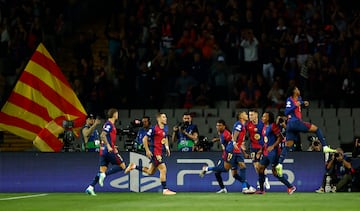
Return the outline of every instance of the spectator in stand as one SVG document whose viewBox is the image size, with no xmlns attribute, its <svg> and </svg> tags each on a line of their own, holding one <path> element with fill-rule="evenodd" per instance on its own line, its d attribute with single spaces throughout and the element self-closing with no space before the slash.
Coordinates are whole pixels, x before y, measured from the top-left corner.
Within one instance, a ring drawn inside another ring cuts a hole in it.
<svg viewBox="0 0 360 211">
<path fill-rule="evenodd" d="M 311 53 L 311 44 L 313 43 L 314 39 L 308 32 L 304 25 L 297 28 L 297 34 L 295 35 L 294 42 L 296 44 L 297 48 L 297 62 L 300 67 L 306 60 Z"/>
<path fill-rule="evenodd" d="M 197 86 L 197 82 L 190 74 L 189 76 L 188 70 L 184 69 L 182 69 L 180 73 L 180 76 L 176 79 L 175 86 L 176 90 L 178 91 L 180 103 L 179 102 L 179 107 L 184 107 L 186 100 L 186 98 L 187 94 L 191 94 L 191 91 L 193 87 Z M 187 99 L 188 101 L 192 99 Z"/>
<path fill-rule="evenodd" d="M 74 45 L 73 46 L 74 57 L 76 58 L 78 64 L 82 62 L 80 61 L 83 59 L 89 60 L 88 61 L 93 58 L 92 54 L 92 50 L 91 46 L 96 40 L 96 36 L 93 32 L 89 33 L 81 32 L 78 35 L 78 40 L 76 40 Z"/>
<path fill-rule="evenodd" d="M 260 104 L 259 105 L 259 101 L 261 94 L 260 90 L 256 87 L 253 81 L 251 79 L 247 81 L 247 86 L 240 92 L 240 96 L 239 100 L 237 104 L 237 108 L 259 108 Z"/>
<path fill-rule="evenodd" d="M 274 81 L 271 88 L 267 94 L 267 99 L 268 99 L 270 103 L 270 107 L 279 109 L 283 107 L 284 107 L 285 99 L 284 100 L 285 96 L 284 91 L 279 85 L 279 83 L 278 81 Z"/>
<path fill-rule="evenodd" d="M 258 72 L 260 72 L 259 68 L 258 59 L 258 48 L 259 42 L 255 36 L 254 35 L 252 30 L 250 29 L 246 29 L 241 32 L 241 36 L 242 40 L 240 44 L 240 45 L 244 50 L 244 70 L 246 74 L 247 75 L 252 79 L 254 80 Z"/>
<path fill-rule="evenodd" d="M 228 92 L 228 85 L 227 87 L 228 81 L 228 68 L 225 62 L 225 60 L 224 56 L 220 55 L 221 56 L 218 56 L 217 60 L 213 65 L 211 68 L 211 76 L 210 74 L 211 79 L 210 79 L 214 96 L 213 96 L 215 100 L 227 100 L 228 98 L 227 94 Z"/>
</svg>

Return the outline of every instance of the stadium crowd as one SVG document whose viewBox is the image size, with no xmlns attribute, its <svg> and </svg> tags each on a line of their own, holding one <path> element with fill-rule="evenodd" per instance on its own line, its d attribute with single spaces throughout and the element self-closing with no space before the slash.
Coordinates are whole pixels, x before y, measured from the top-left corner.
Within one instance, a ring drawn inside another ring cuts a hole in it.
<svg viewBox="0 0 360 211">
<path fill-rule="evenodd" d="M 108 1 L 107 5 L 102 5 L 96 15 L 103 15 L 104 27 L 94 29 L 94 33 L 86 33 L 77 31 L 80 27 L 81 10 L 90 9 L 83 5 L 89 3 L 74 0 L 61 2 L 42 0 L 18 0 L 14 1 L 2 0 L 0 4 L 0 28 L 1 34 L 0 57 L 0 95 L 2 103 L 39 42 L 43 42 L 55 59 L 60 57 L 67 38 L 71 35 L 78 35 L 72 50 L 77 63 L 77 69 L 70 72 L 68 78 L 79 98 L 88 111 L 98 113 L 111 106 L 119 108 L 150 108 L 206 106 L 213 107 L 216 100 L 238 100 L 238 108 L 251 108 L 282 107 L 285 99 L 285 91 L 290 84 L 296 84 L 302 91 L 304 99 L 317 100 L 325 107 L 358 107 L 360 79 L 360 36 L 359 5 L 358 1 L 292 0 L 229 0 L 225 1 L 205 0 L 140 0 Z M 108 54 L 92 47 L 102 32 L 108 40 Z M 102 64 L 94 67 L 94 55 L 101 57 Z M 105 8 L 105 12 L 100 12 L 101 8 Z"/>
</svg>

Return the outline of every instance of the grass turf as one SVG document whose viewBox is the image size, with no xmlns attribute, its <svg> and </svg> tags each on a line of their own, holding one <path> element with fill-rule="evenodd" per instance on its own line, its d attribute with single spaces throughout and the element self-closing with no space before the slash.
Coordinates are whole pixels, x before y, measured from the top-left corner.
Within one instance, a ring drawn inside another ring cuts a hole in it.
<svg viewBox="0 0 360 211">
<path fill-rule="evenodd" d="M 0 193 L 0 206 L 1 210 L 18 211 L 16 210 L 27 211 L 33 210 L 36 211 L 55 211 L 82 210 L 86 211 L 97 210 L 115 211 L 134 210 L 138 211 L 145 210 L 152 210 L 157 211 L 168 210 L 166 211 L 181 210 L 191 211 L 194 210 L 205 211 L 230 209 L 243 210 L 264 210 L 268 211 L 273 210 L 279 211 L 284 210 L 292 211 L 303 210 L 314 210 L 318 211 L 323 210 L 359 210 L 360 193 L 328 193 L 324 194 L 295 192 L 292 196 L 286 193 L 270 192 L 263 195 L 245 195 L 241 193 L 215 194 L 217 193 L 195 193 L 185 192 L 172 196 L 164 196 L 159 193 L 108 193 L 100 192 L 95 196 L 91 196 L 84 193 Z"/>
</svg>

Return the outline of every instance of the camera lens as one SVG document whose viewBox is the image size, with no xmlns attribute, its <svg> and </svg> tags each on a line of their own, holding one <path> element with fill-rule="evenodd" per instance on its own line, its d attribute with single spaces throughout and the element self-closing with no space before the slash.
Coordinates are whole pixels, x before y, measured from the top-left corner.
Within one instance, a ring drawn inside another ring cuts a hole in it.
<svg viewBox="0 0 360 211">
<path fill-rule="evenodd" d="M 340 156 L 340 154 L 339 153 L 335 153 L 334 156 L 336 158 Z"/>
</svg>

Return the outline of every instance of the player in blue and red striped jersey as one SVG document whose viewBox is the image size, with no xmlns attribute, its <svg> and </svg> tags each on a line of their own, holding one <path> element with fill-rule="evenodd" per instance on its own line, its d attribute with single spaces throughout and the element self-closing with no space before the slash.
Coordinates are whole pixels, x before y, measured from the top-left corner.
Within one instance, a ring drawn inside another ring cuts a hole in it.
<svg viewBox="0 0 360 211">
<path fill-rule="evenodd" d="M 116 129 L 114 125 L 118 118 L 118 111 L 114 108 L 110 108 L 107 113 L 108 120 L 104 123 L 103 129 L 100 135 L 101 143 L 100 149 L 99 172 L 95 177 L 93 181 L 86 190 L 86 194 L 87 193 L 91 195 L 96 195 L 94 191 L 94 187 L 98 181 L 100 186 L 103 186 L 103 183 L 106 176 L 117 172 L 125 169 L 126 167 L 125 163 L 124 163 L 123 159 L 119 153 L 115 144 L 116 142 Z M 115 167 L 108 169 L 110 163 Z"/>
<path fill-rule="evenodd" d="M 309 101 L 303 101 L 300 95 L 300 90 L 295 86 L 291 86 L 288 90 L 288 97 L 286 102 L 285 113 L 287 117 L 286 134 L 286 146 L 282 150 L 280 158 L 279 163 L 276 167 L 279 175 L 282 175 L 282 164 L 288 152 L 292 148 L 294 144 L 294 140 L 298 139 L 298 135 L 301 131 L 306 133 L 309 132 L 316 133 L 316 135 L 319 139 L 323 147 L 323 153 L 332 152 L 336 152 L 336 150 L 330 148 L 327 144 L 323 134 L 320 128 L 315 125 L 308 122 L 304 122 L 302 119 L 301 106 L 309 106 Z"/>
<path fill-rule="evenodd" d="M 232 132 L 232 144 L 228 144 L 226 150 L 228 154 L 227 158 L 227 162 L 231 163 L 232 174 L 234 178 L 242 183 L 242 193 L 254 193 L 255 189 L 249 185 L 246 179 L 246 166 L 244 161 L 245 157 L 244 158 L 244 153 L 246 149 L 245 145 L 246 127 L 245 125 L 248 120 L 248 115 L 245 111 L 241 111 L 237 113 L 237 120 L 234 124 Z M 237 167 L 240 167 L 240 176 L 237 171 Z"/>
<path fill-rule="evenodd" d="M 166 164 L 163 159 L 163 152 L 165 147 L 166 156 L 170 156 L 170 151 L 169 147 L 167 133 L 168 135 L 167 118 L 165 113 L 158 113 L 156 116 L 157 124 L 151 127 L 146 134 L 143 139 L 144 149 L 145 147 L 146 156 L 150 159 L 150 163 L 149 167 L 138 166 L 134 163 L 130 163 L 126 169 L 125 174 L 134 169 L 147 173 L 149 175 L 153 175 L 158 169 L 160 172 L 160 179 L 163 191 L 163 195 L 173 195 L 177 193 L 172 191 L 167 188 L 166 179 L 166 175 L 167 171 Z"/>
<path fill-rule="evenodd" d="M 259 120 L 258 112 L 256 109 L 252 109 L 248 111 L 249 115 L 249 120 L 246 124 L 246 129 L 247 129 L 250 141 L 250 156 L 252 160 L 254 167 L 255 170 L 259 169 L 258 168 L 259 162 L 262 152 L 261 150 L 264 143 L 263 144 L 263 139 L 261 133 L 261 131 L 263 127 L 263 122 Z M 268 181 L 268 177 L 265 177 L 265 184 L 266 189 L 270 189 L 270 185 Z"/>
<path fill-rule="evenodd" d="M 287 186 L 288 190 L 287 190 L 289 194 L 293 194 L 296 189 L 296 187 L 288 182 L 288 180 L 281 175 L 278 174 L 275 167 L 277 165 L 280 153 L 280 148 L 279 146 L 282 140 L 281 131 L 279 127 L 275 122 L 275 118 L 273 112 L 266 111 L 262 116 L 262 121 L 264 125 L 261 132 L 263 137 L 264 141 L 262 152 L 263 155 L 259 163 L 257 171 L 259 176 L 259 181 L 260 189 L 256 193 L 260 194 L 264 194 L 265 170 L 267 166 L 271 165 L 274 176 L 285 185 Z"/>
<path fill-rule="evenodd" d="M 224 120 L 220 119 L 219 119 L 216 124 L 217 134 L 218 132 L 219 137 L 213 139 L 213 142 L 219 141 L 221 143 L 222 151 L 221 160 L 220 158 L 216 166 L 212 167 L 204 166 L 203 165 L 202 170 L 200 173 L 200 177 L 203 177 L 207 171 L 213 171 L 215 172 L 215 176 L 217 180 L 220 187 L 220 190 L 216 192 L 218 193 L 227 193 L 227 190 L 224 185 L 223 182 L 221 175 L 222 172 L 228 172 L 231 166 L 229 164 L 225 170 L 224 163 L 227 157 L 227 154 L 225 150 L 226 147 L 229 143 L 232 144 L 232 138 L 231 133 L 228 129 Z"/>
</svg>

